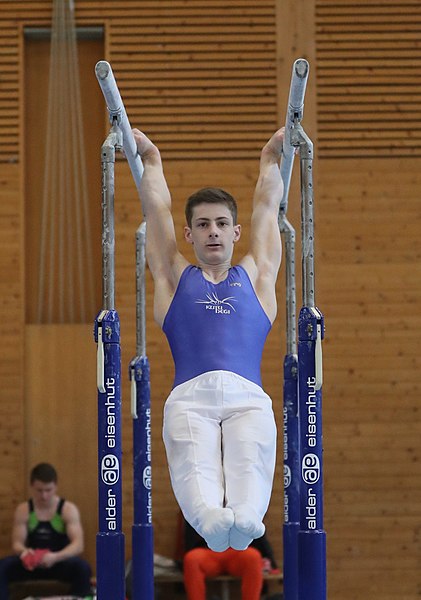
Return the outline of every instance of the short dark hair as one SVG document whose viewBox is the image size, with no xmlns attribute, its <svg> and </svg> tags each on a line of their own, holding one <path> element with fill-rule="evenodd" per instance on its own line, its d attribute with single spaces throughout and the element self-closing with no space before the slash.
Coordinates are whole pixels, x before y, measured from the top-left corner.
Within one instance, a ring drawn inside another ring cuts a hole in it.
<svg viewBox="0 0 421 600">
<path fill-rule="evenodd" d="M 193 210 L 196 206 L 206 203 L 211 204 L 224 204 L 229 210 L 232 216 L 234 225 L 237 225 L 237 205 L 235 200 L 232 195 L 220 188 L 207 187 L 199 190 L 191 195 L 187 200 L 185 210 L 185 215 L 188 226 L 191 227 L 192 224 Z"/>
<path fill-rule="evenodd" d="M 36 481 L 40 481 L 44 483 L 57 483 L 58 478 L 57 473 L 55 469 L 51 464 L 47 463 L 38 463 L 32 470 L 30 476 L 30 483 L 32 484 Z"/>
</svg>

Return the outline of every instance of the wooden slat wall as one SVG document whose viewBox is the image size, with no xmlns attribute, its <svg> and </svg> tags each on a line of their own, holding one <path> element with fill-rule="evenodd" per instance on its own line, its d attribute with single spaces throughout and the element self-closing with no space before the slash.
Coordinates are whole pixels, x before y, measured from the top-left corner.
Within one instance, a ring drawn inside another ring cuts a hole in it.
<svg viewBox="0 0 421 600">
<path fill-rule="evenodd" d="M 324 343 L 324 440 L 326 519 L 330 597 L 339 599 L 380 598 L 416 599 L 420 592 L 419 549 L 421 450 L 420 389 L 419 376 L 421 364 L 418 341 L 421 324 L 421 213 L 418 190 L 421 184 L 420 159 L 350 160 L 329 159 L 319 161 L 318 226 L 318 302 L 326 316 L 326 335 Z"/>
<path fill-rule="evenodd" d="M 128 110 L 134 122 L 138 123 L 156 139 L 166 158 L 217 158 L 223 156 L 235 158 L 250 157 L 270 131 L 275 118 L 276 102 L 274 82 L 275 68 L 275 18 L 273 1 L 228 3 L 219 1 L 194 0 L 188 3 L 182 2 L 141 3 L 139 9 L 134 11 L 132 25 L 117 20 L 110 31 L 110 58 L 118 73 Z"/>
<path fill-rule="evenodd" d="M 406 47 L 416 72 L 419 43 L 411 34 L 417 31 L 419 2 L 288 0 L 256 3 L 246 0 L 206 2 L 106 0 L 76 2 L 78 25 L 106 25 L 106 56 L 113 64 L 133 125 L 142 125 L 164 148 L 166 174 L 172 191 L 177 231 L 181 239 L 184 199 L 192 190 L 209 183 L 228 188 L 238 199 L 246 238 L 251 195 L 258 167 L 258 148 L 283 115 L 293 58 L 304 55 L 311 61 L 311 79 L 306 100 L 305 125 L 314 137 L 316 149 L 316 267 L 317 301 L 326 318 L 324 406 L 325 473 L 325 512 L 328 547 L 328 597 L 332 600 L 389 599 L 414 600 L 421 593 L 419 524 L 421 519 L 419 474 L 420 446 L 418 330 L 420 325 L 420 166 L 416 138 L 408 135 L 409 128 L 418 118 L 417 90 L 404 71 Z M 42 421 L 24 426 L 23 402 L 29 402 L 28 390 L 41 388 L 36 380 L 25 386 L 21 376 L 22 367 L 36 365 L 36 355 L 24 353 L 24 241 L 23 152 L 17 141 L 23 135 L 21 26 L 50 24 L 51 0 L 1 1 L 0 10 L 0 103 L 0 142 L 0 222 L 2 243 L 0 294 L 5 336 L 0 352 L 0 476 L 5 485 L 0 488 L 0 554 L 8 551 L 10 521 L 14 504 L 28 492 L 24 480 L 36 454 L 29 449 Z M 172 380 L 172 365 L 167 345 L 151 316 L 151 282 L 148 275 L 148 353 L 152 367 L 154 508 L 156 551 L 167 556 L 173 554 L 177 509 L 170 487 L 161 436 L 162 406 Z M 122 324 L 122 371 L 135 353 L 133 235 L 142 215 L 126 163 L 118 162 L 116 176 L 117 209 L 116 216 L 116 301 Z M 280 313 L 264 355 L 263 378 L 279 416 L 283 349 L 283 272 L 279 280 Z M 123 376 L 124 500 L 124 528 L 129 541 L 132 517 L 131 496 L 131 423 L 128 404 L 129 386 Z M 84 494 L 83 477 L 91 482 L 92 472 L 81 475 L 72 457 L 66 463 L 68 479 L 79 481 L 73 497 L 87 519 L 96 521 L 96 499 Z M 281 562 L 281 464 L 278 460 L 277 477 L 267 522 L 277 556 Z M 356 49 L 360 29 L 371 37 L 373 22 L 385 35 L 375 35 L 364 47 L 373 59 L 384 54 L 389 68 L 367 75 Z M 371 102 L 385 119 L 376 138 L 380 151 L 347 134 L 355 130 L 363 137 L 363 123 L 372 121 Z M 236 62 L 246 55 L 245 66 L 234 94 L 226 95 Z M 298 229 L 298 167 L 294 176 L 290 214 Z M 220 16 L 223 7 L 239 44 L 228 44 Z M 34 337 L 34 328 L 26 327 L 26 339 L 41 352 L 45 331 Z M 71 437 L 44 441 L 56 453 L 73 442 Z M 393 127 L 393 150 L 387 149 L 381 128 Z M 205 13 L 216 49 L 206 47 Z M 55 389 L 59 368 L 40 376 L 51 378 L 48 389 Z M 94 564 L 94 539 L 87 540 L 87 556 Z M 371 85 L 381 74 L 389 80 L 385 88 Z M 335 61 L 336 46 L 343 77 L 329 61 Z M 201 138 L 200 124 L 208 114 L 207 133 Z M 223 82 L 214 86 L 211 102 L 205 83 Z M 65 389 L 62 401 L 78 402 Z M 235 123 L 229 104 L 238 101 Z M 243 44 L 245 35 L 253 48 L 253 57 Z M 144 25 L 149 35 L 136 45 Z M 276 9 L 277 32 L 269 20 Z M 410 114 L 402 100 L 412 97 Z M 406 34 L 400 42 L 396 34 L 400 26 Z M 54 433 L 53 418 L 44 427 Z M 250 133 L 243 127 L 249 114 Z M 161 34 L 168 45 L 156 43 Z M 83 450 L 92 452 L 91 439 Z M 183 38 L 185 23 L 191 35 Z M 233 144 L 225 146 L 228 131 Z M 75 427 L 74 439 L 83 444 Z M 331 123 L 338 123 L 338 130 L 330 131 Z M 396 53 L 396 66 L 388 54 Z M 279 96 L 277 118 L 275 89 Z M 153 24 L 154 11 L 161 19 Z"/>
<path fill-rule="evenodd" d="M 24 327 L 23 258 L 22 253 L 23 233 L 22 210 L 22 193 L 19 170 L 16 165 L 2 165 L 0 167 L 0 307 L 2 318 L 2 337 L 0 366 L 0 478 L 2 482 L 0 489 L 0 546 L 4 552 L 10 536 L 10 516 L 17 499 L 21 497 L 24 478 L 24 458 L 25 448 L 22 434 L 24 427 L 23 403 L 24 379 L 23 359 L 24 351 L 23 341 Z"/>
<path fill-rule="evenodd" d="M 59 490 L 63 497 L 76 501 L 80 509 L 85 535 L 87 555 L 94 566 L 94 542 L 97 531 L 97 449 L 96 422 L 97 408 L 95 400 L 96 375 L 95 370 L 96 347 L 93 342 L 91 324 L 66 324 L 26 325 L 25 330 L 25 446 L 31 465 L 48 460 L 57 468 L 59 479 Z M 43 377 L 43 372 L 49 376 Z"/>
<path fill-rule="evenodd" d="M 130 22 L 120 15 L 114 15 L 113 24 L 109 31 L 110 58 L 119 74 L 119 82 L 132 121 L 142 126 L 159 145 L 165 158 L 212 158 L 227 157 L 241 159 L 253 156 L 270 132 L 276 117 L 275 54 L 275 1 L 267 0 L 256 3 L 251 0 L 238 0 L 227 4 L 224 0 L 192 0 L 188 3 L 175 0 L 166 0 L 159 2 L 132 3 L 130 10 Z"/>
<path fill-rule="evenodd" d="M 2 20 L 2 29 L 0 35 L 0 134 L 2 142 L 0 150 L 0 162 L 15 162 L 18 160 L 19 145 L 19 125 L 21 117 L 19 99 L 20 69 L 18 68 L 19 60 L 19 39 L 17 32 L 16 24 L 10 19 Z"/>
<path fill-rule="evenodd" d="M 211 158 L 226 157 L 241 159 L 252 157 L 271 132 L 276 121 L 276 25 L 274 0 L 235 0 L 228 5 L 224 0 L 191 0 L 187 3 L 180 0 L 163 0 L 142 2 L 125 2 L 125 9 L 116 8 L 115 2 L 88 1 L 76 3 L 76 16 L 79 24 L 96 24 L 107 21 L 109 58 L 117 74 L 118 83 L 133 124 L 140 124 L 159 144 L 165 158 Z M 7 135 L 9 150 L 3 150 L 3 160 L 10 160 L 10 154 L 16 159 L 19 124 L 19 116 L 16 111 L 19 81 L 17 76 L 19 59 L 16 32 L 16 17 L 24 19 L 26 25 L 50 23 L 52 2 L 19 2 L 6 0 L 0 4 L 0 16 L 7 27 L 2 31 L 5 46 L 0 55 L 0 68 L 5 67 L 11 71 L 13 79 L 0 79 L 0 103 L 10 114 L 4 114 L 3 135 Z"/>
<path fill-rule="evenodd" d="M 24 44 L 24 63 L 23 94 L 26 99 L 23 121 L 30 140 L 35 132 L 43 140 L 41 144 L 25 143 L 22 160 L 25 165 L 25 220 L 27 224 L 25 239 L 25 257 L 26 323 L 59 322 L 92 322 L 92 317 L 101 305 L 101 278 L 95 275 L 101 272 L 101 245 L 95 242 L 101 239 L 101 213 L 97 200 L 101 193 L 101 184 L 99 160 L 101 146 L 105 138 L 104 119 L 104 98 L 96 79 L 93 75 L 96 62 L 104 57 L 104 40 L 84 39 L 78 41 L 78 62 L 80 77 L 79 81 L 82 113 L 70 115 L 62 108 L 63 113 L 66 117 L 66 128 L 57 115 L 58 131 L 47 139 L 49 82 L 50 42 L 26 36 Z M 77 171 L 68 149 L 67 153 L 63 152 L 63 140 L 73 138 L 75 123 L 79 124 L 84 156 L 79 158 L 82 171 Z M 76 194 L 68 188 L 66 195 L 58 185 L 60 168 L 66 170 L 68 179 L 75 177 L 75 181 L 86 181 L 86 187 Z M 44 176 L 46 159 L 49 161 L 49 195 L 45 196 L 46 189 Z M 86 214 L 81 220 L 81 236 L 77 236 L 76 229 L 80 214 L 84 214 L 83 197 L 86 204 Z M 43 213 L 51 210 L 47 225 L 43 225 Z M 48 145 L 54 146 L 54 142 L 61 153 L 57 156 Z M 67 99 L 66 104 L 75 110 L 75 100 Z M 66 210 L 67 218 L 60 229 L 58 218 L 63 218 Z M 55 221 L 54 236 L 49 233 Z M 66 242 L 66 238 L 71 241 L 70 247 Z M 45 233 L 44 237 L 39 233 L 42 229 Z M 83 297 L 77 296 L 83 290 Z"/>
<path fill-rule="evenodd" d="M 166 158 L 175 157 L 178 167 L 173 169 L 173 188 L 182 187 L 185 192 L 184 175 L 194 168 L 198 175 L 190 191 L 206 183 L 232 184 L 234 192 L 246 188 L 249 203 L 257 166 L 258 150 L 273 129 L 276 118 L 276 36 L 275 1 L 267 0 L 256 5 L 249 0 L 233 1 L 228 8 L 223 0 L 182 2 L 125 2 L 87 1 L 76 3 L 77 25 L 104 25 L 106 33 L 106 58 L 112 62 L 133 125 L 139 124 L 149 132 L 160 145 Z M 171 386 L 172 370 L 166 343 L 152 324 L 151 360 L 155 366 L 153 387 L 154 416 L 154 517 L 156 524 L 156 548 L 158 552 L 172 555 L 177 508 L 170 489 L 164 453 L 160 436 L 162 403 Z M 119 200 L 117 211 L 117 303 L 122 321 L 123 343 L 123 370 L 135 351 L 134 330 L 133 233 L 140 218 L 140 211 L 126 163 L 122 160 L 117 181 Z M 0 4 L 0 36 L 10 30 L 13 50 L 10 69 L 15 78 L 10 103 L 18 116 L 6 124 L 15 141 L 1 145 L 3 153 L 0 160 L 7 163 L 12 160 L 20 162 L 20 182 L 24 173 L 22 146 L 17 145 L 22 129 L 22 108 L 25 101 L 21 84 L 24 65 L 22 61 L 23 27 L 50 26 L 52 4 L 51 0 L 18 2 L 6 0 Z M 61 448 L 63 457 L 73 455 L 60 439 L 39 441 L 38 424 L 25 433 L 29 449 L 27 459 L 16 453 L 25 474 L 35 459 L 53 447 Z M 124 409 L 125 513 L 125 528 L 129 533 L 131 521 L 131 420 L 126 404 Z M 195 165 L 183 163 L 181 159 L 192 156 L 203 159 L 213 157 L 235 157 L 235 170 L 228 162 L 213 162 L 208 170 L 204 161 Z M 75 496 L 84 514 L 96 519 L 96 498 Z M 22 412 L 23 402 L 32 403 L 30 389 L 42 389 L 36 381 L 36 386 L 28 385 L 18 409 Z M 87 555 L 94 564 L 94 539 L 87 539 Z M 38 352 L 43 352 L 44 340 L 48 346 L 48 336 L 36 336 Z M 36 364 L 32 342 L 28 343 L 28 365 Z M 70 478 L 77 476 L 77 465 L 69 465 L 67 471 Z M 10 503 L 4 531 L 8 530 L 14 498 Z M 9 541 L 7 535 L 0 540 L 0 547 L 7 551 Z M 62 402 L 72 401 L 70 391 L 63 391 Z M 0 73 L 5 72 L 7 66 L 0 53 Z M 59 377 L 59 368 L 45 375 L 54 379 Z M 237 160 L 253 156 L 253 165 Z M 124 381 L 123 397 L 128 398 L 128 383 Z M 19 226 L 24 227 L 24 214 L 20 213 Z M 27 491 L 22 481 L 20 498 Z M 26 340 L 34 340 L 29 327 Z M 47 389 L 54 389 L 55 383 L 49 380 Z M 16 427 L 16 435 L 23 436 L 23 430 Z M 51 415 L 50 429 L 54 432 L 54 420 Z M 23 349 L 23 336 L 17 338 Z M 92 389 L 92 402 L 97 393 Z M 207 136 L 200 135 L 207 128 Z"/>
<path fill-rule="evenodd" d="M 421 4 L 416 0 L 367 0 L 350 1 L 346 0 L 316 0 L 316 36 L 317 58 L 319 146 L 321 157 L 360 157 L 421 156 L 421 88 L 419 81 L 421 70 Z"/>
</svg>

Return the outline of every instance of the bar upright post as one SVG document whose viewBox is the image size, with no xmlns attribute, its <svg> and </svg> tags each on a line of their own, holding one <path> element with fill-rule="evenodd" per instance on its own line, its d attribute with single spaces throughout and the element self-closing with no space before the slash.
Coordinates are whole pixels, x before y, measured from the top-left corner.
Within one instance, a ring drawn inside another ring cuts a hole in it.
<svg viewBox="0 0 421 600">
<path fill-rule="evenodd" d="M 298 59 L 293 63 L 285 126 L 285 134 L 280 169 L 284 185 L 284 193 L 280 204 L 279 219 L 280 231 L 285 243 L 286 285 L 286 354 L 284 358 L 283 417 L 284 442 L 283 446 L 284 472 L 284 505 L 283 548 L 284 600 L 298 600 L 298 582 L 299 578 L 298 565 L 299 502 L 300 488 L 299 435 L 298 400 L 298 366 L 296 324 L 295 238 L 295 229 L 287 219 L 288 199 L 294 158 L 296 153 L 293 132 L 296 125 L 303 117 L 305 93 L 309 71 L 309 63 L 304 59 Z"/>
<path fill-rule="evenodd" d="M 300 451 L 301 476 L 300 485 L 299 575 L 299 600 L 326 600 L 326 534 L 323 528 L 323 457 L 322 434 L 322 341 L 324 334 L 324 317 L 315 304 L 314 249 L 313 151 L 313 144 L 298 123 L 293 132 L 293 142 L 299 147 L 300 153 L 301 181 L 301 217 L 303 306 L 299 314 L 298 333 Z"/>
<path fill-rule="evenodd" d="M 152 512 L 152 487 L 150 378 L 149 362 L 146 353 L 145 300 L 145 265 L 146 223 L 142 222 L 136 233 L 136 347 L 137 355 L 131 362 L 129 368 L 129 374 L 131 382 L 131 408 L 133 423 L 133 442 L 134 522 L 132 528 L 132 566 L 133 600 L 154 600 L 154 585 L 153 558 L 154 550 Z"/>
<path fill-rule="evenodd" d="M 120 326 L 118 314 L 114 306 L 114 180 L 115 150 L 122 146 L 121 133 L 117 125 L 113 124 L 110 132 L 101 149 L 102 181 L 102 261 L 103 307 L 95 321 L 94 335 L 97 346 L 98 431 L 98 485 L 99 507 L 99 531 L 96 538 L 97 572 L 97 590 L 98 600 L 125 600 L 125 587 L 124 583 L 125 571 L 124 536 L 122 529 L 122 487 L 121 408 L 121 369 Z"/>
</svg>

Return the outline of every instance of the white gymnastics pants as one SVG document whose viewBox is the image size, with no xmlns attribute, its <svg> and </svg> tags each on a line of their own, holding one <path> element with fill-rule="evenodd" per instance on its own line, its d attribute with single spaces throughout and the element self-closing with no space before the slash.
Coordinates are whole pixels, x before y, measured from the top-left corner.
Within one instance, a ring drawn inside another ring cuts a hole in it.
<svg viewBox="0 0 421 600">
<path fill-rule="evenodd" d="M 187 521 L 201 534 L 200 522 L 203 514 L 210 509 L 225 507 L 231 508 L 234 514 L 238 510 L 251 509 L 261 522 L 269 504 L 272 488 L 276 454 L 276 426 L 270 397 L 257 385 L 236 374 L 226 371 L 210 371 L 175 387 L 166 401 L 164 411 L 163 434 L 173 491 Z"/>
</svg>

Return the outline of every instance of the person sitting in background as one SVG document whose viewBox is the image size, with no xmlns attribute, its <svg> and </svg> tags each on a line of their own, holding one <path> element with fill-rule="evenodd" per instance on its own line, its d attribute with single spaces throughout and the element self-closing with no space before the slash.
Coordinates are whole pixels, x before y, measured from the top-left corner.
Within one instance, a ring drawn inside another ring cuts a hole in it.
<svg viewBox="0 0 421 600">
<path fill-rule="evenodd" d="M 242 551 L 229 548 L 222 552 L 216 552 L 208 548 L 204 539 L 185 521 L 185 529 L 184 533 L 185 551 L 183 562 L 183 568 L 184 584 L 188 600 L 206 600 L 206 578 L 227 574 L 241 578 L 241 600 L 259 600 L 261 596 L 264 572 L 274 572 L 279 573 L 270 543 L 265 535 L 252 541 L 249 547 Z"/>
<path fill-rule="evenodd" d="M 9 596 L 8 587 L 9 583 L 17 581 L 52 579 L 69 582 L 71 586 L 70 593 L 82 597 L 90 594 L 91 569 L 88 563 L 78 556 L 84 549 L 83 531 L 78 509 L 75 504 L 57 496 L 57 474 L 55 468 L 47 463 L 40 463 L 32 469 L 30 476 L 31 498 L 17 506 L 15 513 L 12 534 L 12 547 L 14 554 L 0 560 L 0 600 L 8 600 Z"/>
</svg>

